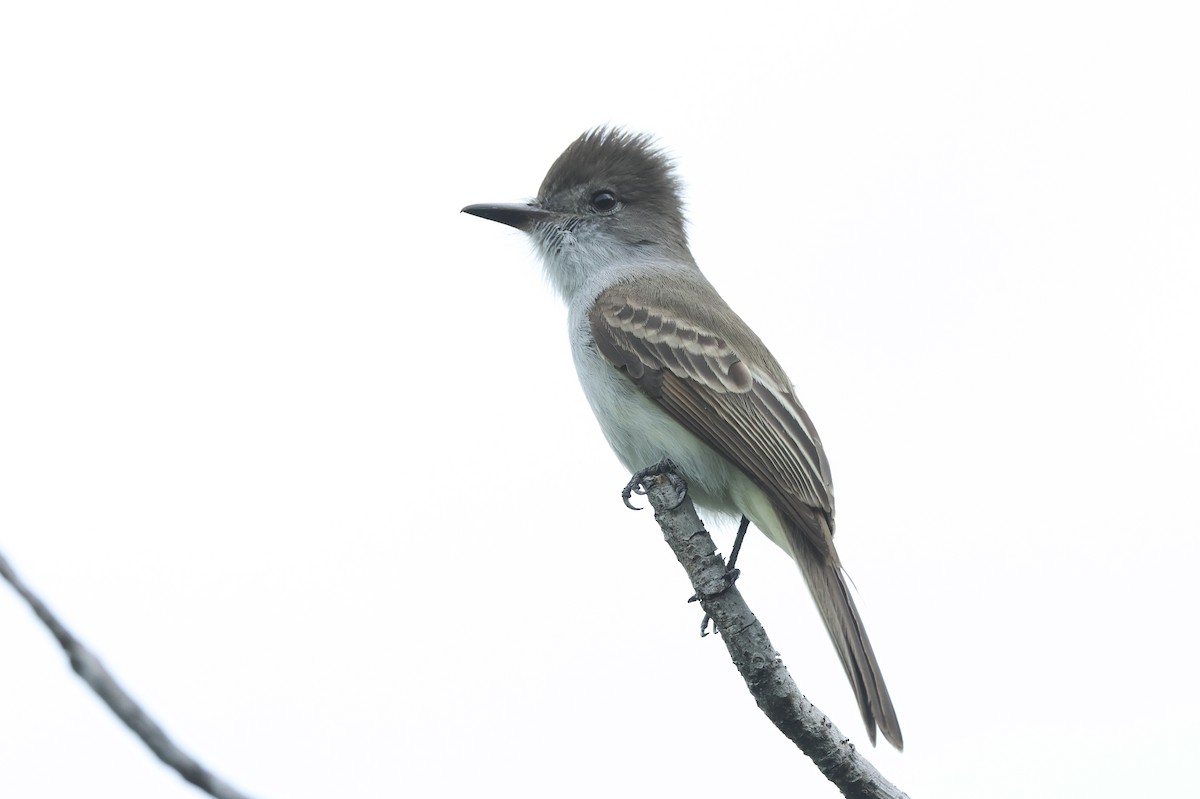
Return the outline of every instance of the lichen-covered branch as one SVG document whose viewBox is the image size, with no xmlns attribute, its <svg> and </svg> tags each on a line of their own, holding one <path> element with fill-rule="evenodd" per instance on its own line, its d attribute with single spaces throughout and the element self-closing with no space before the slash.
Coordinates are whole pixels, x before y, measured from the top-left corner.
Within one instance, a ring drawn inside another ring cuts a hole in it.
<svg viewBox="0 0 1200 799">
<path fill-rule="evenodd" d="M 849 799 L 908 799 L 906 795 L 882 776 L 824 714 L 800 693 L 761 624 L 750 610 L 735 584 L 728 587 L 725 563 L 697 515 L 690 498 L 682 498 L 664 468 L 663 473 L 642 478 L 642 484 L 666 540 L 688 574 L 703 609 L 712 618 L 734 662 L 761 710 Z"/>
</svg>

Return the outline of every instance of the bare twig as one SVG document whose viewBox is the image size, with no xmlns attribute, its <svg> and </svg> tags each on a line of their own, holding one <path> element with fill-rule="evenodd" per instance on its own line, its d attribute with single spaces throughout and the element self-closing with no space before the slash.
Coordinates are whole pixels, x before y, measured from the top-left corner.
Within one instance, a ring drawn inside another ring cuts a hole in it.
<svg viewBox="0 0 1200 799">
<path fill-rule="evenodd" d="M 67 654 L 73 669 L 132 731 L 166 764 L 177 772 L 186 780 L 217 799 L 248 799 L 246 795 L 237 790 L 210 772 L 172 742 L 164 731 L 120 686 L 95 655 L 76 639 L 61 623 L 48 608 L 18 577 L 2 554 L 0 554 L 0 574 L 29 605 L 37 616 L 51 632 Z"/>
<path fill-rule="evenodd" d="M 645 477 L 643 486 L 665 538 L 688 574 L 704 611 L 713 619 L 737 667 L 761 710 L 849 799 L 908 799 L 906 795 L 882 776 L 831 722 L 801 694 L 761 625 L 746 604 L 737 587 L 727 580 L 725 563 L 697 515 L 691 500 L 681 496 L 664 469 L 659 475 Z"/>
</svg>

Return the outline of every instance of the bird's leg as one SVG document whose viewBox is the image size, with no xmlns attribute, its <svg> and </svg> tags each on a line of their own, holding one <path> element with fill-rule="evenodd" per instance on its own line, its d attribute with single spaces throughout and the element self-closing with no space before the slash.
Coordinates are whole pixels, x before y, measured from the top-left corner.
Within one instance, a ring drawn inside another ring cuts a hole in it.
<svg viewBox="0 0 1200 799">
<path fill-rule="evenodd" d="M 631 503 L 631 497 L 633 493 L 644 495 L 645 491 L 642 487 L 643 482 L 649 477 L 659 475 L 666 475 L 679 497 L 678 503 L 669 510 L 677 509 L 687 496 L 687 484 L 676 472 L 677 467 L 669 458 L 665 458 L 659 463 L 636 472 L 624 488 L 622 492 L 622 498 L 626 507 L 632 510 L 642 510 Z"/>
<path fill-rule="evenodd" d="M 689 602 L 711 597 L 727 591 L 736 581 L 741 571 L 735 568 L 735 564 L 748 529 L 750 519 L 743 515 L 741 519 L 729 559 L 727 563 L 725 576 L 726 586 L 718 591 L 709 593 L 702 597 L 699 593 L 695 594 L 690 598 Z M 708 626 L 711 620 L 709 614 L 705 613 L 701 625 L 701 636 L 705 637 L 708 633 Z M 714 623 L 714 632 L 717 630 Z"/>
<path fill-rule="evenodd" d="M 727 572 L 736 572 L 735 565 L 747 532 L 750 520 L 743 514 L 739 526 L 727 565 Z"/>
</svg>

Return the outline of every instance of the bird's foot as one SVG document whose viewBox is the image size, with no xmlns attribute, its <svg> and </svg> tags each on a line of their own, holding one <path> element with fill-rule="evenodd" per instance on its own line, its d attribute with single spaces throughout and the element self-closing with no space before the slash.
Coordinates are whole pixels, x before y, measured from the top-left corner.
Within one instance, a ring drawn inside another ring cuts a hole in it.
<svg viewBox="0 0 1200 799">
<path fill-rule="evenodd" d="M 742 516 L 726 568 L 725 579 L 725 586 L 716 591 L 702 596 L 698 593 L 689 598 L 689 602 L 698 600 L 723 593 L 732 586 L 740 574 L 740 570 L 736 569 L 735 565 L 747 532 L 749 524 L 748 517 Z M 711 617 L 706 613 L 701 624 L 701 636 L 705 637 L 708 633 L 708 627 Z M 714 633 L 716 628 L 714 623 Z"/>
<path fill-rule="evenodd" d="M 660 475 L 667 476 L 680 499 L 671 509 L 672 510 L 680 506 L 687 495 L 687 484 L 676 472 L 677 467 L 669 458 L 665 458 L 659 463 L 636 472 L 624 488 L 622 492 L 622 498 L 626 507 L 632 510 L 642 510 L 631 503 L 631 494 L 645 495 L 645 490 L 642 486 L 645 480 L 650 477 Z"/>
<path fill-rule="evenodd" d="M 725 573 L 723 577 L 724 581 L 724 585 L 714 591 L 704 592 L 698 591 L 689 598 L 687 602 L 693 602 L 700 601 L 712 598 L 724 593 L 732 587 L 740 575 L 740 570 L 733 568 L 729 568 Z M 709 634 L 708 627 L 712 620 L 710 615 L 706 612 L 701 623 L 701 637 L 705 637 Z M 714 621 L 713 626 L 713 633 L 717 631 L 716 626 Z"/>
</svg>

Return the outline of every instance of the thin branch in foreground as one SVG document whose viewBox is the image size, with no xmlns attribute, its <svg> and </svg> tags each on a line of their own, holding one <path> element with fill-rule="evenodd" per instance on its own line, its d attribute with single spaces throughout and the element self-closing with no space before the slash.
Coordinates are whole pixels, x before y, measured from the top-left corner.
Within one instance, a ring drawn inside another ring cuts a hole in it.
<svg viewBox="0 0 1200 799">
<path fill-rule="evenodd" d="M 906 794 L 890 783 L 806 697 L 799 691 L 762 626 L 747 605 L 736 586 L 728 583 L 725 563 L 688 497 L 682 496 L 671 478 L 669 463 L 663 463 L 659 474 L 640 479 L 666 540 L 689 577 L 704 610 L 714 621 L 734 662 L 761 710 L 820 770 L 848 799 L 908 799 Z"/>
<path fill-rule="evenodd" d="M 95 655 L 76 639 L 61 623 L 48 608 L 17 576 L 4 556 L 0 552 L 0 574 L 29 605 L 37 616 L 51 632 L 68 655 L 72 668 L 134 733 L 167 765 L 177 772 L 186 780 L 217 799 L 248 799 L 247 795 L 240 792 L 210 772 L 172 742 L 164 731 L 120 686 Z"/>
</svg>

